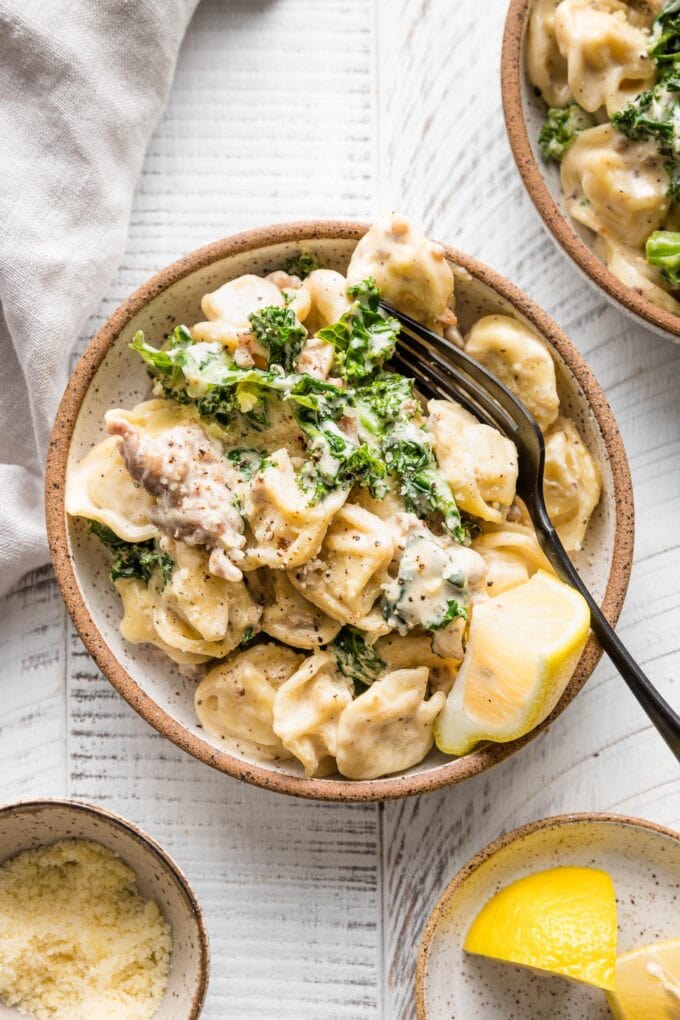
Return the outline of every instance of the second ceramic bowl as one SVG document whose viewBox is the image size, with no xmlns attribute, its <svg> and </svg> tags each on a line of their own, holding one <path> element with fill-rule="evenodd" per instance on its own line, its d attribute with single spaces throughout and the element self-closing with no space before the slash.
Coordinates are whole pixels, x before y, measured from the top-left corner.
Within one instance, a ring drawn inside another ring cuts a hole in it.
<svg viewBox="0 0 680 1020">
<path fill-rule="evenodd" d="M 533 0 L 510 0 L 504 35 L 501 66 L 502 99 L 509 140 L 516 164 L 527 191 L 550 236 L 590 284 L 619 309 L 639 323 L 669 339 L 680 342 L 680 317 L 655 305 L 640 293 L 618 280 L 592 250 L 593 236 L 588 229 L 572 221 L 564 209 L 559 171 L 554 165 L 545 166 L 538 148 L 538 136 L 546 115 L 546 104 L 527 78 L 525 54 L 528 20 Z"/>
<path fill-rule="evenodd" d="M 79 839 L 97 842 L 117 854 L 135 873 L 141 895 L 155 901 L 172 928 L 173 948 L 167 989 L 158 1013 L 158 1020 L 196 1020 L 200 1015 L 207 990 L 209 967 L 208 938 L 201 909 L 186 878 L 166 852 L 146 834 L 122 817 L 96 806 L 72 800 L 50 799 L 18 802 L 0 806 L 0 862 L 25 850 L 31 850 L 64 839 Z M 0 1004 L 0 1020 L 16 1020 L 19 1012 Z"/>
<path fill-rule="evenodd" d="M 193 700 L 196 681 L 182 676 L 178 668 L 148 647 L 127 644 L 118 632 L 121 613 L 118 596 L 108 579 L 107 558 L 83 521 L 68 520 L 63 506 L 66 472 L 104 435 L 103 412 L 114 406 L 130 407 L 148 395 L 149 382 L 140 359 L 129 350 L 129 341 L 140 328 L 152 342 L 159 342 L 174 324 L 198 320 L 202 294 L 245 272 L 263 274 L 279 267 L 304 244 L 325 266 L 344 271 L 357 242 L 367 230 L 366 224 L 334 221 L 313 221 L 262 228 L 216 242 L 187 256 L 156 275 L 117 310 L 92 341 L 75 369 L 57 414 L 49 455 L 46 485 L 46 512 L 52 560 L 65 602 L 83 642 L 114 687 L 157 730 L 199 760 L 240 779 L 289 794 L 331 800 L 376 800 L 422 793 L 469 778 L 514 753 L 548 727 L 582 688 L 602 653 L 592 636 L 560 701 L 550 717 L 527 736 L 513 742 L 482 747 L 455 761 L 433 751 L 421 764 L 398 776 L 357 782 L 336 778 L 305 779 L 297 764 L 262 762 L 214 745 L 198 725 Z M 557 325 L 522 292 L 479 262 L 449 247 L 445 252 L 456 273 L 456 309 L 463 332 L 483 314 L 497 313 L 515 316 L 536 331 L 550 347 L 555 358 L 559 393 L 565 414 L 575 419 L 604 476 L 602 499 L 590 525 L 584 549 L 575 560 L 612 624 L 617 621 L 630 575 L 633 541 L 633 502 L 630 476 L 621 438 L 606 397 L 578 352 Z"/>
</svg>

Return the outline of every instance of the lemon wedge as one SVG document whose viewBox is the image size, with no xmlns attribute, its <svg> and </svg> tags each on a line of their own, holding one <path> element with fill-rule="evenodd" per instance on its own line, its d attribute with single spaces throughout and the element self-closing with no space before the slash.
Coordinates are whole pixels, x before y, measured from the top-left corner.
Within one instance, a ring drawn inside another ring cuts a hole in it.
<svg viewBox="0 0 680 1020">
<path fill-rule="evenodd" d="M 499 892 L 484 906 L 471 925 L 464 943 L 464 949 L 469 952 L 563 976 L 610 991 L 614 988 L 614 972 L 616 959 L 617 917 L 616 899 L 612 879 L 605 871 L 583 867 L 559 867 L 530 875 L 514 882 Z"/>
<path fill-rule="evenodd" d="M 493 598 L 474 605 L 465 659 L 443 709 L 436 721 L 434 730 L 437 747 L 447 754 L 464 755 L 480 740 L 508 741 L 528 733 L 552 711 L 573 673 L 589 634 L 590 615 L 587 603 L 577 591 L 540 569 L 530 580 Z"/>
<path fill-rule="evenodd" d="M 616 1020 L 680 1020 L 680 938 L 652 944 L 622 954 L 615 964 L 615 992 L 607 994 L 607 999 Z"/>
</svg>

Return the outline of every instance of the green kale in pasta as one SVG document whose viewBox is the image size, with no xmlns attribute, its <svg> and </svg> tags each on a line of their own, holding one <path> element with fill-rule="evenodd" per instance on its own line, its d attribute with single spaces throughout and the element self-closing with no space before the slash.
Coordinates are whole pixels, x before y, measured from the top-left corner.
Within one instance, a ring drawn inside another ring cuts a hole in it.
<svg viewBox="0 0 680 1020">
<path fill-rule="evenodd" d="M 574 102 L 565 108 L 550 108 L 545 122 L 542 127 L 538 139 L 538 144 L 543 157 L 546 162 L 554 161 L 561 162 L 567 149 L 579 133 L 594 125 L 594 118 Z"/>
<path fill-rule="evenodd" d="M 611 122 L 616 129 L 631 140 L 653 142 L 661 155 L 665 158 L 665 168 L 670 176 L 669 195 L 674 199 L 680 198 L 680 76 L 670 76 L 661 80 L 654 88 L 641 93 L 611 117 Z"/>
<path fill-rule="evenodd" d="M 292 309 L 274 306 L 262 308 L 248 317 L 258 342 L 268 350 L 270 366 L 279 366 L 287 373 L 294 372 L 302 347 L 307 336 L 307 331 L 297 319 Z"/>
<path fill-rule="evenodd" d="M 441 630 L 448 626 L 449 623 L 458 618 L 465 620 L 469 617 L 467 607 L 459 602 L 457 598 L 448 600 L 446 612 L 441 619 L 429 623 L 426 629 L 433 630 Z"/>
<path fill-rule="evenodd" d="M 646 245 L 646 259 L 649 264 L 658 268 L 665 280 L 674 288 L 680 288 L 680 233 L 671 231 L 655 231 L 648 239 Z"/>
<path fill-rule="evenodd" d="M 113 554 L 109 577 L 112 583 L 119 579 L 139 578 L 147 585 L 155 572 L 159 572 L 161 577 L 161 588 L 170 580 L 174 567 L 174 563 L 170 556 L 160 550 L 154 540 L 137 543 L 131 543 L 121 539 L 108 527 L 95 521 L 90 521 L 90 529 Z"/>
<path fill-rule="evenodd" d="M 680 0 L 668 0 L 655 20 L 651 35 L 648 51 L 650 55 L 657 63 L 662 74 L 673 73 L 676 65 L 680 58 Z"/>
<path fill-rule="evenodd" d="M 380 677 L 387 669 L 387 664 L 377 653 L 372 645 L 367 642 L 363 631 L 348 625 L 343 627 L 329 647 L 334 654 L 339 671 L 345 676 L 353 681 L 356 695 L 362 693 Z"/>
<path fill-rule="evenodd" d="M 318 331 L 319 338 L 332 343 L 335 348 L 334 369 L 346 380 L 356 382 L 367 378 L 388 359 L 394 352 L 400 327 L 396 319 L 383 313 L 378 305 L 380 295 L 373 278 L 347 288 L 348 295 L 356 300 L 337 322 Z"/>
<path fill-rule="evenodd" d="M 310 273 L 322 267 L 315 255 L 310 252 L 301 252 L 287 261 L 284 266 L 285 272 L 292 276 L 296 276 L 301 279 L 305 279 Z"/>
</svg>

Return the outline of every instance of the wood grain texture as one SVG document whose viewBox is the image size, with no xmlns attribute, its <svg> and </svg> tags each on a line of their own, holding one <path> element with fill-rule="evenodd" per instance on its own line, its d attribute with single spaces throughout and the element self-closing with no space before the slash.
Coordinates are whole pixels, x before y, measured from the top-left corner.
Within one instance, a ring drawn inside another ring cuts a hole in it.
<svg viewBox="0 0 680 1020">
<path fill-rule="evenodd" d="M 382 209 L 401 208 L 437 236 L 479 257 L 517 282 L 553 314 L 587 357 L 615 409 L 629 453 L 637 500 L 638 534 L 633 582 L 619 631 L 671 699 L 677 694 L 680 551 L 675 523 L 680 513 L 680 412 L 676 395 L 680 350 L 629 322 L 588 287 L 545 236 L 515 173 L 501 116 L 498 71 L 504 4 L 438 0 L 205 0 L 187 34 L 168 107 L 153 137 L 135 195 L 126 255 L 80 345 L 128 293 L 154 271 L 189 249 L 236 230 L 272 221 L 312 216 L 365 218 Z M 413 966 L 424 919 L 448 878 L 481 846 L 519 823 L 562 811 L 609 809 L 636 814 L 674 826 L 680 824 L 680 784 L 671 758 L 610 666 L 603 662 L 579 698 L 548 732 L 517 757 L 457 788 L 398 804 L 345 807 L 288 800 L 238 783 L 201 766 L 152 732 L 101 678 L 67 624 L 49 569 L 28 577 L 0 607 L 0 792 L 3 799 L 64 793 L 111 806 L 152 832 L 185 868 L 207 911 L 214 965 L 205 1016 L 208 1020 L 373 1018 L 404 1020 L 413 1016 Z"/>
</svg>

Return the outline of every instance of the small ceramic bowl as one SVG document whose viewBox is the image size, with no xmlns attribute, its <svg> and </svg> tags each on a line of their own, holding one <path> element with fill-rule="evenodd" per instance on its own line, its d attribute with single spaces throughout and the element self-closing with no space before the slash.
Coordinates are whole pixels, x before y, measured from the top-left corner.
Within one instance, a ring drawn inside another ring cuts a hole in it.
<svg viewBox="0 0 680 1020">
<path fill-rule="evenodd" d="M 538 136 L 546 116 L 546 105 L 531 83 L 526 72 L 525 49 L 529 13 L 533 0 L 510 0 L 504 35 L 501 64 L 502 101 L 509 140 L 516 164 L 527 191 L 550 236 L 587 280 L 613 304 L 639 323 L 669 339 L 680 341 L 680 317 L 655 305 L 640 293 L 617 279 L 593 250 L 594 235 L 585 227 L 572 220 L 564 208 L 559 170 L 554 164 L 547 166 L 542 159 L 538 146 Z"/>
<path fill-rule="evenodd" d="M 484 848 L 451 881 L 430 916 L 423 935 L 416 973 L 417 1020 L 560 1020 L 606 1020 L 611 1017 L 600 991 L 522 968 L 465 953 L 461 946 L 472 921 L 483 905 L 503 887 L 530 873 L 560 866 L 593 866 L 611 873 L 617 895 L 620 953 L 657 940 L 680 936 L 680 834 L 641 819 L 605 814 L 577 814 L 548 818 L 517 829 Z"/>
<path fill-rule="evenodd" d="M 121 609 L 118 595 L 108 579 L 107 557 L 83 521 L 68 519 L 63 505 L 66 473 L 104 435 L 103 412 L 114 406 L 130 407 L 149 395 L 149 382 L 141 361 L 127 346 L 136 330 L 142 329 L 152 341 L 159 342 L 177 322 L 195 323 L 200 317 L 200 296 L 246 271 L 261 274 L 280 267 L 302 244 L 326 266 L 344 271 L 357 242 L 368 228 L 365 224 L 331 221 L 314 221 L 267 227 L 225 239 L 198 250 L 160 272 L 118 309 L 92 341 L 73 373 L 57 415 L 49 453 L 46 483 L 46 513 L 52 560 L 63 597 L 83 642 L 106 677 L 126 699 L 156 729 L 193 756 L 239 779 L 289 794 L 329 800 L 377 800 L 421 793 L 466 779 L 512 754 L 543 730 L 562 712 L 588 679 L 602 652 L 592 636 L 562 698 L 550 717 L 527 736 L 510 743 L 484 746 L 455 761 L 433 750 L 423 763 L 400 775 L 371 781 L 354 782 L 337 778 L 305 779 L 298 764 L 259 762 L 234 749 L 216 746 L 198 725 L 194 709 L 195 680 L 185 677 L 166 657 L 147 647 L 125 643 L 119 632 Z M 555 359 L 560 397 L 565 414 L 575 419 L 603 475 L 603 497 L 589 527 L 585 548 L 574 560 L 613 625 L 623 604 L 631 567 L 634 525 L 631 480 L 621 438 L 605 396 L 578 352 L 554 322 L 517 288 L 479 262 L 449 247 L 445 251 L 456 273 L 456 309 L 463 332 L 482 315 L 496 313 L 514 316 L 534 329 L 550 347 Z"/>
<path fill-rule="evenodd" d="M 172 928 L 173 949 L 167 990 L 157 1015 L 158 1020 L 196 1020 L 201 1014 L 208 984 L 209 966 L 208 938 L 201 909 L 186 878 L 168 854 L 144 832 L 118 815 L 98 807 L 76 801 L 51 799 L 19 802 L 0 806 L 0 862 L 26 850 L 33 849 L 64 839 L 83 839 L 97 842 L 118 854 L 137 876 L 139 889 L 142 895 L 155 901 Z M 16 1020 L 19 1011 L 0 1004 L 0 1020 Z"/>
</svg>

